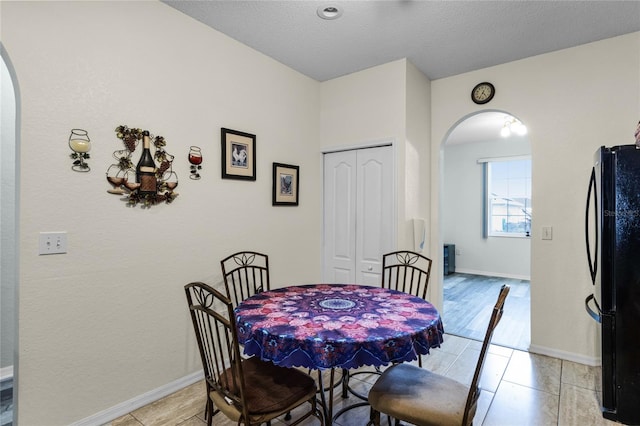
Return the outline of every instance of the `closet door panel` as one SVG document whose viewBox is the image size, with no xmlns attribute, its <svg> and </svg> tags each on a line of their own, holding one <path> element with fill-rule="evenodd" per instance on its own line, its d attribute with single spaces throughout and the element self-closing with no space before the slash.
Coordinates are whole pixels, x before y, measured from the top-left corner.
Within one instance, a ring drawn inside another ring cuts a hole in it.
<svg viewBox="0 0 640 426">
<path fill-rule="evenodd" d="M 324 281 L 336 283 L 352 283 L 356 281 L 355 266 L 356 200 L 356 151 L 351 151 L 326 154 L 324 158 Z"/>
<path fill-rule="evenodd" d="M 392 197 L 393 180 L 392 167 L 392 149 L 390 146 L 358 150 L 356 221 L 356 256 L 357 274 L 356 278 L 358 282 L 367 285 L 380 285 L 383 254 L 392 250 L 391 230 L 394 203 Z"/>
</svg>

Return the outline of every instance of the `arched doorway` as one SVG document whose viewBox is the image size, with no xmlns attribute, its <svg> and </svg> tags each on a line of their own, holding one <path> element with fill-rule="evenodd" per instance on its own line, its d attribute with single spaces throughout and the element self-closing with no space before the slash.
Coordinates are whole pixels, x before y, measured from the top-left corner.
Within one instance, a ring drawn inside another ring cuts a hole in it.
<svg viewBox="0 0 640 426">
<path fill-rule="evenodd" d="M 0 188 L 0 311 L 0 382 L 1 424 L 17 424 L 16 412 L 17 394 L 16 378 L 17 372 L 17 361 L 15 357 L 17 342 L 18 258 L 18 205 L 17 152 L 19 129 L 19 111 L 18 104 L 19 94 L 14 73 L 4 47 L 0 43 L 0 56 L 2 60 L 0 67 L 0 95 L 1 101 L 0 128 L 0 172 L 2 184 Z"/>
<path fill-rule="evenodd" d="M 443 292 L 443 316 L 447 333 L 482 341 L 491 306 L 502 284 L 510 284 L 512 289 L 504 315 L 509 318 L 494 336 L 493 343 L 527 351 L 530 343 L 530 237 L 532 208 L 531 201 L 531 149 L 524 125 L 517 117 L 505 111 L 482 111 L 465 117 L 452 128 L 442 146 L 441 175 L 443 179 L 440 200 L 442 212 L 440 227 L 446 255 L 444 263 Z"/>
</svg>

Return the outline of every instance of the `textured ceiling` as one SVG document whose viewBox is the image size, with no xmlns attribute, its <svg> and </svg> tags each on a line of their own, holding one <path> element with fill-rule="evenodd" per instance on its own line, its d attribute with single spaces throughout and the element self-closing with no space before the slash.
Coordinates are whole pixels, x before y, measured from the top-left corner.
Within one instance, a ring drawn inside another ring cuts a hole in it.
<svg viewBox="0 0 640 426">
<path fill-rule="evenodd" d="M 640 1 L 422 1 L 418 0 L 374 1 L 278 1 L 270 0 L 246 1 L 162 0 L 166 4 L 316 80 L 323 81 L 406 57 L 432 80 L 462 73 L 640 30 Z M 336 4 L 343 9 L 343 15 L 338 20 L 321 20 L 316 13 L 317 7 Z"/>
<path fill-rule="evenodd" d="M 433 80 L 633 32 L 640 31 L 640 0 L 614 1 L 557 0 L 553 1 L 438 1 L 416 0 L 374 1 L 230 0 L 161 0 L 167 4 L 209 26 L 318 81 L 324 81 L 406 57 L 428 77 Z M 484 113 L 463 122 L 450 135 L 447 143 L 465 143 L 491 139 L 498 135 L 504 121 L 504 114 Z M 317 8 L 337 4 L 344 12 L 337 20 L 323 20 L 316 15 Z"/>
</svg>

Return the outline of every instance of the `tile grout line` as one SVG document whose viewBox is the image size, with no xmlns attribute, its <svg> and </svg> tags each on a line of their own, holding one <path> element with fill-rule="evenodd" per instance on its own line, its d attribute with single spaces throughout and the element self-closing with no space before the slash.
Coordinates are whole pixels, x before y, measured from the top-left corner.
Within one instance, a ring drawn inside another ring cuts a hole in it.
<svg viewBox="0 0 640 426">
<path fill-rule="evenodd" d="M 513 354 L 515 353 L 515 349 L 512 349 L 510 354 L 508 358 L 510 358 L 509 359 L 500 377 L 500 379 L 496 388 L 496 390 L 491 398 L 491 401 L 488 406 L 484 416 L 482 420 L 481 426 L 483 425 L 485 421 L 487 416 L 489 413 L 494 402 L 495 397 L 497 394 L 500 387 L 504 380 L 504 376 L 509 366 L 512 361 Z"/>
<path fill-rule="evenodd" d="M 562 384 L 562 380 L 564 365 L 564 360 L 561 360 L 560 367 L 559 387 L 558 390 L 558 397 L 557 401 L 558 405 L 558 409 L 556 419 L 556 425 L 560 425 L 560 412 L 561 404 Z"/>
</svg>

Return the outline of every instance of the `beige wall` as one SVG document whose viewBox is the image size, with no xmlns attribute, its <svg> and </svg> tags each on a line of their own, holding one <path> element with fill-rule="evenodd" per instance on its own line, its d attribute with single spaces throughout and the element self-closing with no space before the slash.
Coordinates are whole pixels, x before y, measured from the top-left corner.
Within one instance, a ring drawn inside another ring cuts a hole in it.
<svg viewBox="0 0 640 426">
<path fill-rule="evenodd" d="M 319 156 L 319 83 L 302 75 L 218 33 L 159 2 L 2 2 L 2 42 L 13 64 L 21 90 L 22 116 L 20 178 L 20 266 L 18 403 L 19 425 L 62 425 L 79 420 L 201 370 L 182 288 L 188 281 L 219 276 L 219 259 L 234 251 L 249 248 L 270 254 L 273 286 L 320 280 L 321 195 Z M 124 147 L 113 131 L 120 124 L 144 128 L 167 138 L 166 150 L 177 157 L 173 165 L 180 179 L 177 201 L 148 209 L 128 208 L 118 197 L 107 193 L 106 169 L 114 160 L 111 153 Z M 226 127 L 257 134 L 257 182 L 220 179 L 220 127 Z M 272 161 L 300 165 L 300 206 L 293 208 L 271 206 Z M 70 128 L 86 128 L 92 140 L 91 173 L 73 173 L 67 144 Z M 68 231 L 68 251 L 65 255 L 37 256 L 38 233 L 42 231 Z M 189 180 L 188 146 L 201 145 L 204 157 L 201 181 Z"/>
<path fill-rule="evenodd" d="M 414 248 L 412 221 L 415 217 L 428 218 L 428 198 L 430 123 L 430 82 L 413 64 L 403 59 L 321 83 L 321 149 L 329 150 L 363 146 L 384 142 L 393 142 L 396 164 L 396 187 L 397 248 Z"/>
<path fill-rule="evenodd" d="M 325 82 L 321 84 L 320 135 L 321 149 L 333 149 L 392 139 L 397 141 L 404 139 L 405 125 L 405 84 L 406 60 L 403 59 Z"/>
<path fill-rule="evenodd" d="M 398 248 L 406 248 L 415 249 L 412 219 L 424 219 L 427 227 L 430 221 L 430 204 L 431 132 L 431 81 L 411 63 L 407 61 L 406 108 L 406 143 L 404 172 L 399 173 L 406 179 L 403 186 L 405 213 L 400 222 L 400 227 L 404 226 L 404 237 L 405 245 Z M 431 233 L 427 232 L 423 253 L 429 257 L 437 256 L 437 252 L 430 252 L 431 248 L 430 241 Z"/>
<path fill-rule="evenodd" d="M 209 277 L 218 281 L 219 259 L 232 251 L 248 248 L 269 252 L 274 286 L 319 279 L 321 272 L 321 151 L 392 139 L 396 153 L 398 247 L 413 245 L 408 219 L 420 214 L 430 219 L 428 235 L 432 253 L 440 253 L 440 146 L 455 123 L 481 108 L 469 102 L 469 89 L 480 80 L 492 80 L 499 90 L 490 107 L 517 114 L 529 126 L 534 165 L 534 201 L 536 208 L 532 241 L 532 341 L 536 350 L 592 362 L 594 357 L 595 325 L 584 312 L 583 299 L 591 291 L 583 248 L 583 207 L 592 153 L 600 144 L 629 143 L 640 111 L 640 33 L 430 82 L 405 59 L 319 84 L 157 2 L 2 2 L 2 40 L 20 81 L 22 110 L 20 187 L 19 424 L 69 424 L 185 377 L 200 369 L 181 289 L 186 282 Z M 127 208 L 107 191 L 104 173 L 120 143 L 112 130 L 119 124 L 148 128 L 168 139 L 167 151 L 177 156 L 175 168 L 180 178 L 177 202 L 145 210 Z M 258 178 L 257 182 L 220 180 L 219 127 L 228 127 L 257 134 Z M 296 208 L 271 208 L 271 163 L 275 161 L 301 165 L 300 206 Z M 86 127 L 92 138 L 91 174 L 71 173 L 66 140 L 72 127 Z M 69 236 L 69 254 L 37 257 L 38 232 L 66 230 Z M 201 181 L 188 180 L 187 150 L 193 144 L 203 147 L 204 159 Z M 441 306 L 441 280 L 435 272 L 430 297 Z M 540 241 L 540 226 L 554 226 L 554 241 Z M 433 255 L 438 272 L 441 257 Z"/>
<path fill-rule="evenodd" d="M 460 120 L 470 114 L 487 108 L 510 112 L 520 118 L 528 126 L 533 160 L 533 204 L 531 278 L 532 351 L 588 363 L 598 362 L 596 324 L 584 311 L 584 298 L 593 291 L 587 265 L 584 237 L 584 213 L 588 181 L 594 152 L 601 145 L 631 144 L 640 112 L 640 33 L 627 35 L 439 80 L 432 82 L 432 159 L 433 175 L 438 179 L 442 171 L 439 158 L 443 143 L 452 127 Z M 469 92 L 476 83 L 486 80 L 496 85 L 496 97 L 485 107 L 474 105 L 469 98 Z M 442 242 L 439 220 L 441 180 L 432 183 L 432 232 L 437 235 L 431 242 L 439 247 Z M 542 226 L 553 226 L 553 241 L 541 240 Z M 441 279 L 433 284 L 441 287 Z"/>
</svg>

